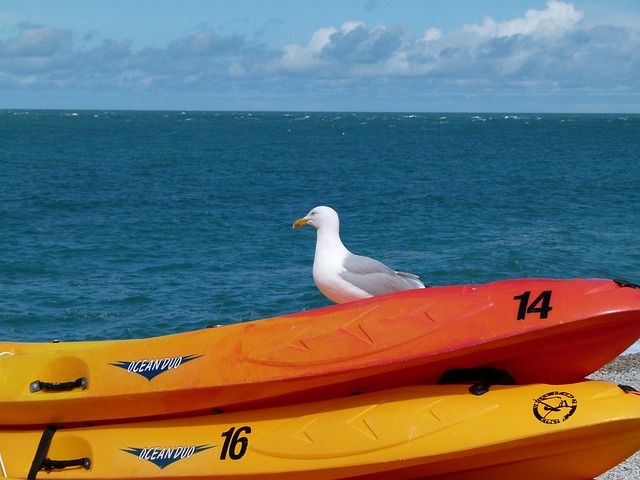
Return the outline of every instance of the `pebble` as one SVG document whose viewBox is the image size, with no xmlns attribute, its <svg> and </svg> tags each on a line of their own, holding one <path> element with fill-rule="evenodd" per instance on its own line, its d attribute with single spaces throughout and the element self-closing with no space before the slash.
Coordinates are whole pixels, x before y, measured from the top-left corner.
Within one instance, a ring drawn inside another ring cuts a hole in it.
<svg viewBox="0 0 640 480">
<path fill-rule="evenodd" d="M 616 359 L 593 374 L 589 376 L 590 379 L 599 380 L 604 380 L 633 387 L 639 390 L 640 386 L 640 353 L 628 354 L 617 357 Z M 636 480 L 640 479 L 640 451 L 611 470 L 597 477 L 596 480 Z"/>
</svg>

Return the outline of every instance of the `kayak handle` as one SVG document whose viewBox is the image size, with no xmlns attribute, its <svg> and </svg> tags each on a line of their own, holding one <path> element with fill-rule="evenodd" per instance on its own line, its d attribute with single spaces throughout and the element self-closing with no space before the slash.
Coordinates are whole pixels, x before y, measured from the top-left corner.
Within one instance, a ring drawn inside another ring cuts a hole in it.
<svg viewBox="0 0 640 480">
<path fill-rule="evenodd" d="M 29 386 L 30 392 L 33 393 L 40 391 L 51 392 L 55 392 L 70 391 L 77 388 L 86 389 L 88 384 L 88 381 L 86 377 L 80 377 L 74 381 L 66 382 L 45 382 L 38 380 L 31 382 Z"/>
<path fill-rule="evenodd" d="M 40 468 L 48 472 L 49 472 L 55 469 L 62 469 L 72 467 L 82 467 L 86 470 L 89 470 L 91 467 L 91 459 L 87 457 L 77 458 L 79 459 L 67 460 L 53 460 L 46 458 L 42 460 L 40 464 Z"/>
</svg>

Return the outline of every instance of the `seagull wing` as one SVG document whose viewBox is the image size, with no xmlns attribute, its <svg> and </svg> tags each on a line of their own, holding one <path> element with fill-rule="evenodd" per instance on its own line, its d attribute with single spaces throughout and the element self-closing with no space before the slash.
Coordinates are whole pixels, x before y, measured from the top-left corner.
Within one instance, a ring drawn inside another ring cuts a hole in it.
<svg viewBox="0 0 640 480">
<path fill-rule="evenodd" d="M 345 260 L 343 264 L 345 270 L 339 274 L 341 278 L 373 296 L 381 295 L 387 293 L 424 287 L 416 275 L 399 272 L 396 272 L 380 262 L 371 258 L 363 256 L 350 254 Z"/>
</svg>

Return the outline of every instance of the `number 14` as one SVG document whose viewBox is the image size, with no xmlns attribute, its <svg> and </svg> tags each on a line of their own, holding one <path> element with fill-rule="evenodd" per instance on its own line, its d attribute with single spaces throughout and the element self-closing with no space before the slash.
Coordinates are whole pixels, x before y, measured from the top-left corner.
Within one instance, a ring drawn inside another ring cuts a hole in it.
<svg viewBox="0 0 640 480">
<path fill-rule="evenodd" d="M 540 319 L 544 319 L 548 318 L 549 312 L 554 308 L 550 306 L 552 290 L 549 290 L 544 291 L 530 303 L 529 302 L 531 295 L 531 291 L 527 291 L 520 295 L 514 297 L 514 300 L 520 300 L 518 312 L 517 320 L 524 320 L 528 314 L 533 314 L 537 313 L 540 315 Z"/>
</svg>

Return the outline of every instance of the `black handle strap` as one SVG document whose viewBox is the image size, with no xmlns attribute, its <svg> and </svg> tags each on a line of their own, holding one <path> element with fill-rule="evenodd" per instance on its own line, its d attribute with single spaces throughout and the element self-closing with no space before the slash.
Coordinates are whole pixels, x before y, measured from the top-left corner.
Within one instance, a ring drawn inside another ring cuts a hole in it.
<svg viewBox="0 0 640 480">
<path fill-rule="evenodd" d="M 34 480 L 38 472 L 41 468 L 42 463 L 47 453 L 54 435 L 58 428 L 54 426 L 47 426 L 44 430 L 38 446 L 29 472 L 27 478 L 29 480 Z"/>
<path fill-rule="evenodd" d="M 80 377 L 74 381 L 66 382 L 47 382 L 36 380 L 30 383 L 29 387 L 31 394 L 39 391 L 52 392 L 70 391 L 77 388 L 86 389 L 88 384 L 86 377 Z"/>
<path fill-rule="evenodd" d="M 54 469 L 62 469 L 70 467 L 82 467 L 87 470 L 89 470 L 91 465 L 91 460 L 87 456 L 82 458 L 75 459 L 69 460 L 52 460 L 47 458 L 43 459 L 41 465 L 41 469 L 44 469 L 46 471 L 50 471 Z"/>
<path fill-rule="evenodd" d="M 57 430 L 63 427 L 58 427 L 50 425 L 44 429 L 27 477 L 28 480 L 35 480 L 38 472 L 41 470 L 50 471 L 54 469 L 60 469 L 70 467 L 80 466 L 87 470 L 91 468 L 91 460 L 87 457 L 69 460 L 51 460 L 46 457 L 54 435 Z"/>
</svg>

